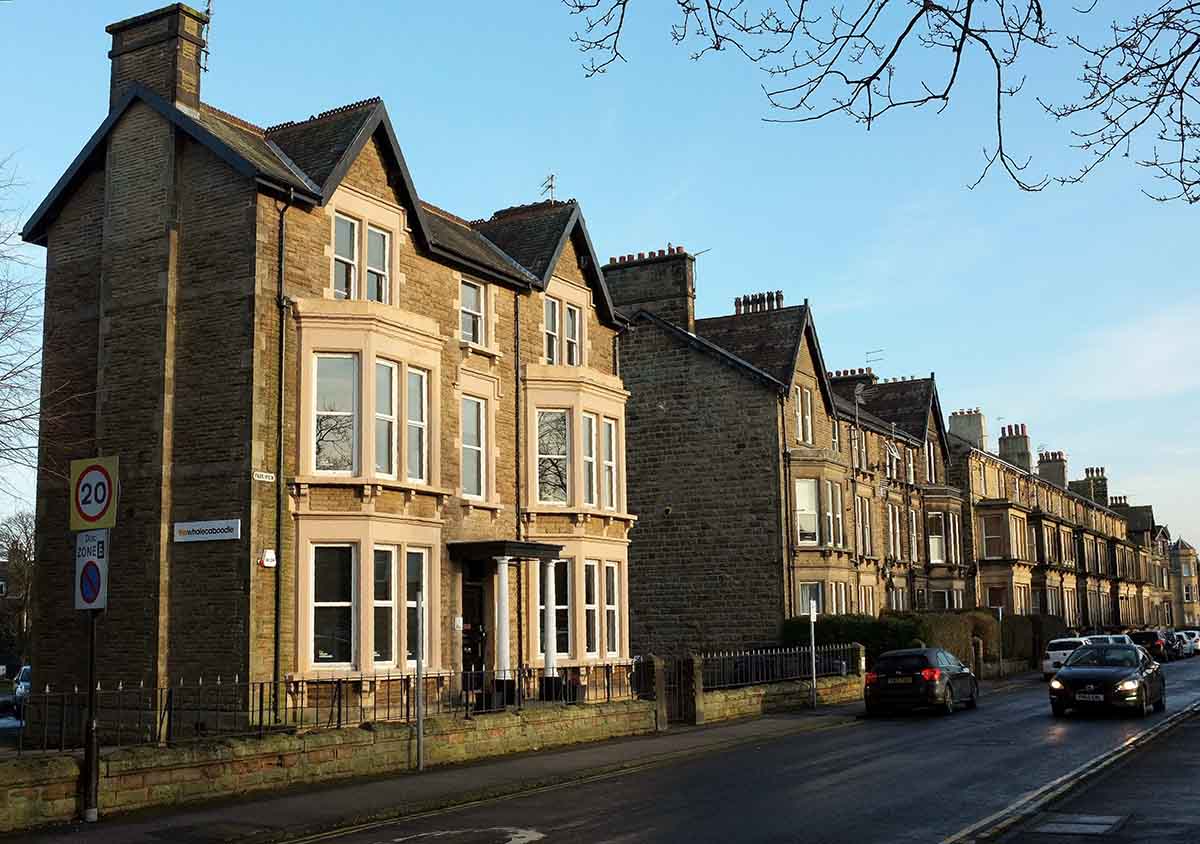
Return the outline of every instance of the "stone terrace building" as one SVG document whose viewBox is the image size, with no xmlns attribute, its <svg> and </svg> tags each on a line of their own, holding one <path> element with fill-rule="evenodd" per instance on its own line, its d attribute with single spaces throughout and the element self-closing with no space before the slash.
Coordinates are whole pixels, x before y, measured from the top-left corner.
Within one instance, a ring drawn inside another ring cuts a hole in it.
<svg viewBox="0 0 1200 844">
<path fill-rule="evenodd" d="M 1195 547 L 1185 540 L 1181 538 L 1171 543 L 1169 550 L 1175 623 L 1192 629 L 1200 624 L 1200 562 Z"/>
<path fill-rule="evenodd" d="M 930 588 L 923 491 L 932 470 L 940 481 L 946 452 L 938 445 L 927 452 L 924 427 L 915 433 L 861 410 L 857 419 L 843 405 L 823 362 L 811 309 L 805 304 L 785 307 L 779 291 L 737 297 L 733 314 L 697 320 L 694 313 L 695 259 L 679 246 L 610 260 L 603 270 L 616 304 L 632 321 L 620 345 L 620 371 L 629 391 L 628 430 L 630 508 L 639 514 L 630 549 L 630 605 L 633 647 L 666 654 L 776 643 L 783 619 L 807 613 L 812 600 L 822 613 L 877 613 L 886 608 L 911 608 L 916 591 Z M 936 469 L 927 469 L 926 454 L 932 454 Z M 943 544 L 936 557 L 949 555 Z"/>
<path fill-rule="evenodd" d="M 610 300 L 576 202 L 538 202 L 470 223 L 420 200 L 382 101 L 367 100 L 266 129 L 216 109 L 199 98 L 205 15 L 178 3 L 113 25 L 110 113 L 28 223 L 23 237 L 48 249 L 43 392 L 79 395 L 68 437 L 43 438 L 38 483 L 37 683 L 72 684 L 86 675 L 85 621 L 71 606 L 73 559 L 63 468 L 70 459 L 100 454 L 120 456 L 122 485 L 99 662 L 103 678 L 162 685 L 183 677 L 323 677 L 408 669 L 415 657 L 418 590 L 425 596 L 430 671 L 553 663 L 575 665 L 628 656 L 625 419 L 626 393 L 616 371 L 616 335 L 622 324 Z M 205 542 L 172 542 L 173 524 L 208 519 L 238 520 L 240 538 Z M 539 655 L 547 639 L 555 644 L 549 661 Z"/>
<path fill-rule="evenodd" d="M 1128 537 L 1125 519 L 1107 506 L 1107 486 L 1102 489 L 1097 469 L 1086 473 L 1094 497 L 1079 493 L 1077 484 L 1068 485 L 1066 455 L 1062 452 L 1042 452 L 1034 473 L 1028 432 L 1024 425 L 1005 426 L 999 439 L 999 454 L 989 451 L 985 416 L 977 409 L 956 411 L 950 415 L 951 482 L 964 491 L 964 548 L 974 580 L 969 590 L 977 607 L 1004 607 L 1007 612 L 1025 615 L 1044 613 L 1061 616 L 1072 626 L 1096 628 L 1139 624 L 1138 613 L 1135 547 Z"/>
<path fill-rule="evenodd" d="M 1110 499 L 1110 507 L 1126 519 L 1128 535 L 1135 545 L 1137 562 L 1134 579 L 1137 587 L 1140 623 L 1163 626 L 1171 626 L 1175 623 L 1170 582 L 1170 532 L 1166 527 L 1157 523 L 1152 505 L 1130 505 L 1124 495 Z"/>
</svg>

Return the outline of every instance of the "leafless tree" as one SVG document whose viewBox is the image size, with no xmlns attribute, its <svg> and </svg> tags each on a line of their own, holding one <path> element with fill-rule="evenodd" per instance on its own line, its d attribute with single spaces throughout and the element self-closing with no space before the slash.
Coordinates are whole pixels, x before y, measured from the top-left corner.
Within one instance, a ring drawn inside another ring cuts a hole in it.
<svg viewBox="0 0 1200 844">
<path fill-rule="evenodd" d="M 979 62 L 989 77 L 987 96 L 995 111 L 976 186 L 997 163 L 1020 189 L 1038 192 L 1051 183 L 1076 183 L 1115 153 L 1130 157 L 1134 148 L 1147 150 L 1135 158 L 1168 188 L 1147 194 L 1158 200 L 1200 201 L 1200 161 L 1195 120 L 1200 54 L 1200 3 L 1189 0 L 1121 0 L 1110 5 L 1117 17 L 1101 40 L 1072 34 L 1059 38 L 1046 16 L 1049 10 L 1067 27 L 1081 23 L 1084 16 L 1099 14 L 1100 0 L 1081 0 L 1082 5 L 1040 0 L 782 0 L 777 4 L 751 0 L 672 0 L 678 16 L 669 33 L 676 44 L 689 46 L 694 60 L 713 52 L 731 51 L 764 71 L 763 92 L 771 111 L 770 121 L 804 123 L 840 115 L 869 126 L 895 109 L 930 107 L 940 113 L 961 90 L 967 63 Z M 1082 95 L 1065 104 L 1037 98 L 1049 116 L 1070 120 L 1075 146 L 1086 155 L 1086 163 L 1074 174 L 1051 176 L 1030 171 L 1030 158 L 1012 154 L 1005 130 L 1005 104 L 1025 89 L 1028 55 L 1066 45 L 1082 56 Z M 604 73 L 616 62 L 625 60 L 622 42 L 634 0 L 562 0 L 583 23 L 571 38 L 588 57 L 583 68 L 588 76 Z"/>
<path fill-rule="evenodd" d="M 20 511 L 0 521 L 0 550 L 7 552 L 6 594 L 0 597 L 0 636 L 13 643 L 16 657 L 28 659 L 30 652 L 31 615 L 36 564 L 35 543 L 35 518 L 32 512 Z"/>
</svg>

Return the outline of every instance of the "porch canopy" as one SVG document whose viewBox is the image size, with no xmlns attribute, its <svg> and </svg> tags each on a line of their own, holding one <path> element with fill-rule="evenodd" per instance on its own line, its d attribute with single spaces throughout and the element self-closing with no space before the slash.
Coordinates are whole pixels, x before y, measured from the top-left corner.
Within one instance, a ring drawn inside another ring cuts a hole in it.
<svg viewBox="0 0 1200 844">
<path fill-rule="evenodd" d="M 451 560 L 457 562 L 466 562 L 507 557 L 516 560 L 537 560 L 547 562 L 560 559 L 562 549 L 560 545 L 514 540 L 471 540 L 467 541 L 452 541 L 447 543 Z"/>
</svg>

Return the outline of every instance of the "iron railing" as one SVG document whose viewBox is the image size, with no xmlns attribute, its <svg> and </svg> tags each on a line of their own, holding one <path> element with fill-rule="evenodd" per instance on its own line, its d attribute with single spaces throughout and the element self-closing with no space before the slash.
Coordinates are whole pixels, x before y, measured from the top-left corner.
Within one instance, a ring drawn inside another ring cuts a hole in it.
<svg viewBox="0 0 1200 844">
<path fill-rule="evenodd" d="M 810 679 L 812 675 L 812 650 L 808 647 L 793 647 L 704 654 L 700 658 L 703 664 L 703 689 L 709 690 L 785 681 Z M 858 646 L 849 644 L 833 644 L 816 646 L 816 676 L 842 676 L 859 673 Z"/>
<path fill-rule="evenodd" d="M 337 728 L 371 722 L 414 722 L 418 699 L 415 675 L 390 673 L 264 682 L 194 682 L 156 688 L 118 686 L 97 691 L 98 730 L 102 746 L 173 745 L 222 737 L 261 736 L 269 732 Z M 542 668 L 427 673 L 422 676 L 421 710 L 425 716 L 449 715 L 465 717 L 517 707 L 551 704 L 586 704 L 636 699 L 645 695 L 640 660 L 561 667 L 548 677 Z M 62 752 L 83 748 L 87 715 L 87 690 L 55 691 L 48 689 L 26 697 L 17 736 L 17 752 L 47 751 Z"/>
</svg>

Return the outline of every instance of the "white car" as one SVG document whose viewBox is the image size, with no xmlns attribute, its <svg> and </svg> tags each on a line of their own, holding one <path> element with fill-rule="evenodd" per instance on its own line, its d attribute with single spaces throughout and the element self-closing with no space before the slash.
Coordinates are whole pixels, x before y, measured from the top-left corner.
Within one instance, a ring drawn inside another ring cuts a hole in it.
<svg viewBox="0 0 1200 844">
<path fill-rule="evenodd" d="M 1188 638 L 1193 644 L 1197 652 L 1200 651 L 1200 631 L 1196 630 L 1182 630 L 1184 631 L 1179 631 L 1182 635 Z"/>
<path fill-rule="evenodd" d="M 1068 637 L 1053 640 L 1047 645 L 1042 662 L 1042 671 L 1044 679 L 1048 680 L 1052 678 L 1063 665 L 1072 652 L 1082 646 L 1090 644 L 1089 639 Z"/>
<path fill-rule="evenodd" d="M 1087 644 L 1125 644 L 1130 645 L 1134 644 L 1130 637 L 1124 634 L 1112 634 L 1110 635 L 1094 635 L 1085 637 Z"/>
<path fill-rule="evenodd" d="M 1188 636 L 1183 632 L 1176 632 L 1175 636 L 1179 646 L 1181 657 L 1191 657 L 1196 654 L 1197 644 L 1196 640 Z"/>
</svg>

